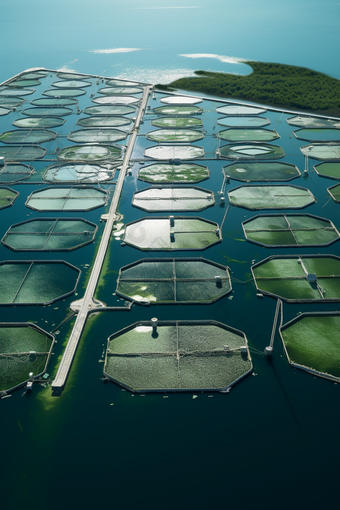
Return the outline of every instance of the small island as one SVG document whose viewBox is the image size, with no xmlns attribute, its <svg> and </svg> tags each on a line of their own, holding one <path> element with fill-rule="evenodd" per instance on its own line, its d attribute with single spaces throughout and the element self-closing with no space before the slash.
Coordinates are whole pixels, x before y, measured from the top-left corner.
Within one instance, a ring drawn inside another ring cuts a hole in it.
<svg viewBox="0 0 340 510">
<path fill-rule="evenodd" d="M 244 62 L 252 68 L 252 73 L 246 76 L 216 72 L 212 72 L 199 70 L 194 72 L 197 77 L 187 77 L 179 79 L 167 85 L 156 84 L 156 89 L 168 91 L 178 89 L 192 91 L 220 97 L 251 101 L 285 109 L 294 109 L 338 117 L 340 116 L 340 80 L 306 68 L 274 63 L 248 61 Z"/>
</svg>

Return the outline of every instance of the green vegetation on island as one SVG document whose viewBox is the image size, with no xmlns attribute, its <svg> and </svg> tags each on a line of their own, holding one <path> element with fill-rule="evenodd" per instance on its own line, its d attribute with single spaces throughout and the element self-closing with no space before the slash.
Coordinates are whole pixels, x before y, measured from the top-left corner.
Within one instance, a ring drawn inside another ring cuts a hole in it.
<svg viewBox="0 0 340 510">
<path fill-rule="evenodd" d="M 179 79 L 168 85 L 155 85 L 159 89 L 165 90 L 178 89 L 198 92 L 221 97 L 245 100 L 293 109 L 308 110 L 326 113 L 335 116 L 340 116 L 340 80 L 333 78 L 321 73 L 305 68 L 280 64 L 248 61 L 246 63 L 253 69 L 252 73 L 246 76 L 199 70 L 195 71 L 196 77 L 188 77 Z"/>
</svg>

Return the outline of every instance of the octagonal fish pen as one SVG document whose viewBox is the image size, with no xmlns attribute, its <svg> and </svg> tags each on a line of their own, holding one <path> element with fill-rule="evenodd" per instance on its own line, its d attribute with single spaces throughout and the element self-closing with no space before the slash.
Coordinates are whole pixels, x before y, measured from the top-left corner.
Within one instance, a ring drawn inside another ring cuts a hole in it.
<svg viewBox="0 0 340 510">
<path fill-rule="evenodd" d="M 79 119 L 76 124 L 80 126 L 88 128 L 91 127 L 104 127 L 102 128 L 128 126 L 132 127 L 133 120 L 127 117 L 106 115 L 107 116 L 101 115 L 91 115 L 91 116 Z"/>
<path fill-rule="evenodd" d="M 297 139 L 305 141 L 314 142 L 340 141 L 340 130 L 335 128 L 307 128 L 303 129 L 300 129 L 292 132 Z"/>
<path fill-rule="evenodd" d="M 160 129 L 147 133 L 146 138 L 149 140 L 154 141 L 159 143 L 166 142 L 172 143 L 175 142 L 193 142 L 204 139 L 204 136 L 202 132 L 188 129 Z"/>
<path fill-rule="evenodd" d="M 7 187 L 0 186 L 0 209 L 3 209 L 12 206 L 14 202 L 19 195 L 19 192 L 18 192 Z"/>
<path fill-rule="evenodd" d="M 72 131 L 67 137 L 68 140 L 78 143 L 99 143 L 103 142 L 105 143 L 116 142 L 121 141 L 126 139 L 128 133 L 119 129 L 107 128 L 99 129 L 101 128 L 93 129 L 87 129 Z"/>
<path fill-rule="evenodd" d="M 80 88 L 61 88 L 59 89 L 55 88 L 53 89 L 47 90 L 42 93 L 43 96 L 52 97 L 79 97 L 84 95 L 88 92 L 87 91 Z"/>
<path fill-rule="evenodd" d="M 340 184 L 338 184 L 336 185 L 331 187 L 327 189 L 328 193 L 330 194 L 332 198 L 335 202 L 340 203 Z"/>
<path fill-rule="evenodd" d="M 160 145 L 146 148 L 144 152 L 145 157 L 160 160 L 188 160 L 200 158 L 204 157 L 204 151 L 203 147 L 196 146 L 192 145 L 179 145 L 175 146 L 169 145 Z"/>
<path fill-rule="evenodd" d="M 309 145 L 301 147 L 300 146 L 300 150 L 304 156 L 315 159 L 320 160 L 335 160 L 340 159 L 340 145 L 335 143 L 322 144 Z"/>
<path fill-rule="evenodd" d="M 139 103 L 140 99 L 133 96 L 102 96 L 93 99 L 92 102 L 96 103 L 100 105 L 129 105 L 135 103 Z"/>
<path fill-rule="evenodd" d="M 237 128 L 229 128 L 225 130 L 218 132 L 217 136 L 221 139 L 231 142 L 239 142 L 243 141 L 252 142 L 269 142 L 280 138 L 279 134 L 274 130 L 263 129 L 249 128 L 243 128 L 239 127 Z"/>
<path fill-rule="evenodd" d="M 252 272 L 256 286 L 259 292 L 280 298 L 288 302 L 336 302 L 340 301 L 340 258 L 333 255 L 321 255 L 307 255 L 287 256 L 279 255 L 270 257 L 258 263 L 251 267 Z"/>
<path fill-rule="evenodd" d="M 114 382 L 134 392 L 211 391 L 222 391 L 229 388 L 252 372 L 253 368 L 246 337 L 244 333 L 221 323 L 213 321 L 160 321 L 154 318 L 149 321 L 138 322 L 112 335 L 108 339 L 104 370 L 104 375 Z"/>
<path fill-rule="evenodd" d="M 268 247 L 293 247 L 316 246 L 328 246 L 339 239 L 340 234 L 333 222 L 327 219 L 307 214 L 278 214 L 274 215 L 259 215 L 243 222 L 242 223 L 244 234 L 247 240 L 260 245 Z"/>
<path fill-rule="evenodd" d="M 67 89 L 72 88 L 70 89 L 79 88 L 86 88 L 92 85 L 92 83 L 91 82 L 78 79 L 77 80 L 71 79 L 65 79 L 67 80 L 63 80 L 52 83 L 52 86 L 57 88 L 60 89 Z"/>
<path fill-rule="evenodd" d="M 115 174 L 115 167 L 112 165 L 106 164 L 108 165 L 72 163 L 73 164 L 54 164 L 49 166 L 43 175 L 43 181 L 61 184 L 70 183 L 97 183 L 112 180 Z"/>
<path fill-rule="evenodd" d="M 42 376 L 46 371 L 51 354 L 55 338 L 51 335 L 34 324 L 27 322 L 26 323 L 18 322 L 14 323 L 6 322 L 0 324 L 0 396 L 1 396 L 25 385 L 29 380 L 33 380 Z"/>
<path fill-rule="evenodd" d="M 5 158 L 5 161 L 16 162 L 28 162 L 36 160 L 41 159 L 45 156 L 47 149 L 44 148 L 38 145 L 7 145 L 5 146 L 0 146 L 0 157 Z"/>
<path fill-rule="evenodd" d="M 65 119 L 58 117 L 26 117 L 15 120 L 12 124 L 13 126 L 21 128 L 38 129 L 42 128 L 47 129 L 61 126 L 65 123 Z"/>
<path fill-rule="evenodd" d="M 151 121 L 151 125 L 161 128 L 175 129 L 184 128 L 199 128 L 203 127 L 203 122 L 201 119 L 194 117 L 163 117 Z"/>
<path fill-rule="evenodd" d="M 143 181 L 157 184 L 168 183 L 196 183 L 209 178 L 210 174 L 208 167 L 192 163 L 176 165 L 172 164 L 165 164 L 161 163 L 147 166 L 140 169 L 138 175 L 138 179 Z"/>
<path fill-rule="evenodd" d="M 73 110 L 65 106 L 55 105 L 57 106 L 38 106 L 27 108 L 20 113 L 29 117 L 62 117 L 67 116 L 73 114 Z"/>
<path fill-rule="evenodd" d="M 181 96 L 168 96 L 160 99 L 161 103 L 172 105 L 194 105 L 202 102 L 202 99 L 197 97 Z"/>
<path fill-rule="evenodd" d="M 153 111 L 155 114 L 164 115 L 171 115 L 175 116 L 179 115 L 183 116 L 196 115 L 203 113 L 203 109 L 201 107 L 195 106 L 191 106 L 187 105 L 185 106 L 178 106 L 174 105 L 172 106 L 168 105 L 170 106 L 162 106 L 154 108 Z"/>
<path fill-rule="evenodd" d="M 73 145 L 69 147 L 63 148 L 57 155 L 58 160 L 65 161 L 74 161 L 78 162 L 85 161 L 103 161 L 107 160 L 109 161 L 113 160 L 120 159 L 122 155 L 122 147 L 117 147 L 106 145 L 89 144 L 87 145 Z"/>
<path fill-rule="evenodd" d="M 132 106 L 120 105 L 103 105 L 99 106 L 89 106 L 84 109 L 84 113 L 88 115 L 105 116 L 103 117 L 110 116 L 118 116 L 131 114 L 136 112 L 136 107 Z"/>
<path fill-rule="evenodd" d="M 75 186 L 73 187 L 52 187 L 46 188 L 32 192 L 28 198 L 25 205 L 29 208 L 38 211 L 88 211 L 106 205 L 108 196 L 106 192 L 90 186 L 79 187 Z"/>
<path fill-rule="evenodd" d="M 285 156 L 283 149 L 279 146 L 267 144 L 253 143 L 248 144 L 230 144 L 222 146 L 218 149 L 217 153 L 221 156 L 228 159 L 279 159 Z"/>
<path fill-rule="evenodd" d="M 231 116 L 224 117 L 217 119 L 217 124 L 222 126 L 240 128 L 260 128 L 266 126 L 270 124 L 270 122 L 268 118 L 252 116 L 248 116 L 234 115 L 236 116 L 229 115 Z"/>
<path fill-rule="evenodd" d="M 238 115 L 242 116 L 259 115 L 267 112 L 266 108 L 261 108 L 250 106 L 234 104 L 228 104 L 230 105 L 221 106 L 216 108 L 216 111 L 221 114 L 228 115 Z"/>
<path fill-rule="evenodd" d="M 59 260 L 37 261 L 39 260 L 13 260 L 13 261 L 0 261 L 0 305 L 47 305 L 64 298 L 74 293 L 77 286 L 81 271 L 77 268 L 67 262 Z"/>
<path fill-rule="evenodd" d="M 301 173 L 296 165 L 282 162 L 268 161 L 256 161 L 252 162 L 243 162 L 233 163 L 222 168 L 224 176 L 240 181 L 247 182 L 284 181 L 288 181 L 301 176 Z"/>
<path fill-rule="evenodd" d="M 319 176 L 337 180 L 340 180 L 340 162 L 324 162 L 318 164 L 313 167 L 316 172 Z"/>
<path fill-rule="evenodd" d="M 141 250 L 163 251 L 196 250 L 203 250 L 217 243 L 221 242 L 222 238 L 221 231 L 217 223 L 202 218 L 194 217 L 189 218 L 177 216 L 169 216 L 168 218 L 164 217 L 146 218 L 129 223 L 126 225 L 123 239 L 125 243 Z"/>
<path fill-rule="evenodd" d="M 56 107 L 63 107 L 77 104 L 77 99 L 71 98 L 52 98 L 44 97 L 46 98 L 41 98 L 35 99 L 31 101 L 31 105 L 43 107 L 45 106 Z"/>
<path fill-rule="evenodd" d="M 232 291 L 229 268 L 220 264 L 201 258 L 166 258 L 143 259 L 123 267 L 119 271 L 116 294 L 140 304 L 189 304 L 212 303 L 226 295 Z"/>
<path fill-rule="evenodd" d="M 114 87 L 108 87 L 100 89 L 97 92 L 100 94 L 108 96 L 129 95 L 133 95 L 142 94 L 143 92 L 143 88 L 139 87 L 126 87 L 122 86 L 120 87 L 116 86 Z"/>
<path fill-rule="evenodd" d="M 340 316 L 339 312 L 311 312 L 302 314 L 287 323 L 280 328 L 280 335 L 288 361 L 292 367 L 304 370 L 312 374 L 334 381 L 340 381 L 340 339 L 339 335 L 340 327 Z"/>
<path fill-rule="evenodd" d="M 340 121 L 336 119 L 332 119 L 319 117 L 308 117 L 299 115 L 286 119 L 286 122 L 290 125 L 305 128 L 340 128 Z"/>
<path fill-rule="evenodd" d="M 215 205 L 215 201 L 213 192 L 197 187 L 180 187 L 160 186 L 158 187 L 151 187 L 134 193 L 132 201 L 132 205 L 146 211 L 152 212 L 167 211 L 200 211 L 212 206 Z"/>
<path fill-rule="evenodd" d="M 57 133 L 43 129 L 19 129 L 11 131 L 0 133 L 0 142 L 8 144 L 35 144 L 47 142 L 51 141 L 55 139 L 57 135 Z"/>
<path fill-rule="evenodd" d="M 265 185 L 259 186 L 241 186 L 228 191 L 229 200 L 231 205 L 253 210 L 262 209 L 296 209 L 303 208 L 315 203 L 315 198 L 309 189 L 301 187 L 289 185 L 275 185 L 273 186 Z"/>
<path fill-rule="evenodd" d="M 2 244 L 14 251 L 71 251 L 82 247 L 93 242 L 98 228 L 95 224 L 84 219 L 68 218 L 41 218 L 37 219 L 32 219 L 12 225 L 7 231 L 1 241 Z"/>
<path fill-rule="evenodd" d="M 29 179 L 34 172 L 34 168 L 32 166 L 23 164 L 13 164 L 9 163 L 11 164 L 6 164 L 2 167 L 0 167 L 0 183 L 13 184 L 25 180 Z"/>
</svg>

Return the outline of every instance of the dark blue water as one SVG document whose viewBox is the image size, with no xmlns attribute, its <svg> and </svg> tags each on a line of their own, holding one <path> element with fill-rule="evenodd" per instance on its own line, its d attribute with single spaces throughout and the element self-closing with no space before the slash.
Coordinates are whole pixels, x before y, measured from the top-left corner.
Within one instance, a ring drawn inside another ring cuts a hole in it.
<svg viewBox="0 0 340 510">
<path fill-rule="evenodd" d="M 52 397 L 50 389 L 37 386 L 29 398 L 20 390 L 0 403 L 1 457 L 1 500 L 5 509 L 114 507 L 118 509 L 147 508 L 263 508 L 318 508 L 337 504 L 337 462 L 338 458 L 339 386 L 289 367 L 277 334 L 272 365 L 260 354 L 269 342 L 276 304 L 272 298 L 257 299 L 254 283 L 233 283 L 233 299 L 224 298 L 212 305 L 133 307 L 130 312 L 105 312 L 92 317 L 87 323 L 66 388 L 61 398 Z M 184 2 L 172 2 L 61 1 L 54 4 L 41 1 L 3 0 L 0 24 L 2 41 L 0 77 L 1 81 L 29 67 L 40 66 L 159 82 L 200 68 L 245 73 L 244 64 L 223 62 L 227 57 L 272 61 L 305 66 L 340 78 L 339 53 L 339 3 L 326 1 L 274 2 Z M 215 319 L 246 332 L 253 358 L 254 373 L 226 394 L 199 394 L 195 400 L 191 394 L 134 396 L 114 385 L 102 383 L 103 355 L 108 335 L 126 326 L 155 316 L 161 319 Z M 240 223 L 257 213 L 232 207 L 227 216 L 222 243 L 197 254 L 231 267 L 234 278 L 244 281 L 251 279 L 250 265 L 272 255 L 274 251 L 245 242 Z M 112 240 L 105 263 L 105 271 L 96 294 L 111 306 L 124 304 L 114 295 L 119 267 L 144 257 L 163 257 L 169 254 L 145 254 Z M 1 320 L 33 320 L 49 331 L 66 317 L 71 297 L 51 307 L 0 307 Z M 335 183 L 310 172 L 308 178 L 297 178 L 291 183 L 309 187 L 318 200 L 304 211 L 331 219 L 339 229 L 339 205 L 330 200 L 326 188 Z M 284 119 L 289 115 L 267 112 L 271 129 L 276 129 L 282 138 L 274 143 L 283 147 L 287 156 L 281 161 L 296 164 L 302 172 L 305 162 L 298 148 L 307 143 L 295 139 Z M 33 163 L 37 172 L 30 184 L 11 186 L 21 192 L 15 206 L 1 211 L 1 236 L 14 223 L 34 215 L 24 204 L 47 163 Z M 125 223 L 148 215 L 130 205 L 133 193 L 149 185 L 136 180 L 139 166 L 136 162 L 125 182 L 119 208 Z M 208 136 L 195 144 L 204 146 L 207 156 L 215 154 L 217 141 L 211 134 L 217 132 L 215 102 L 205 100 L 203 120 Z M 80 298 L 89 273 L 85 266 L 93 261 L 96 244 L 74 252 L 51 257 L 62 258 L 84 270 L 77 290 Z M 217 193 L 222 184 L 222 168 L 228 161 L 207 161 L 212 177 L 199 185 Z M 284 305 L 284 323 L 306 310 L 337 310 L 339 304 L 298 305 Z M 60 328 L 49 371 L 53 375 L 72 326 L 72 319 Z M 145 147 L 154 145 L 143 137 L 152 127 L 146 116 L 132 157 L 139 158 Z M 220 224 L 226 209 L 217 205 L 199 214 Z M 102 233 L 101 210 L 75 214 L 98 224 Z M 338 243 L 327 248 L 303 249 L 303 253 L 339 253 Z M 61 127 L 52 129 L 63 135 L 76 128 L 74 115 Z M 71 144 L 64 138 L 44 145 L 50 152 Z M 0 252 L 1 260 L 29 257 L 12 253 L 2 246 Z M 14 117 L 1 117 L 1 132 L 10 129 Z M 231 180 L 226 189 L 232 189 L 241 183 Z M 292 247 L 276 253 L 297 253 Z M 48 258 L 47 254 L 35 253 L 33 258 Z M 180 55 L 218 55 L 195 58 Z M 78 98 L 81 109 L 87 99 Z M 135 47 L 139 51 L 121 51 Z M 192 251 L 179 255 L 192 256 Z M 160 105 L 159 98 L 151 106 Z"/>
</svg>

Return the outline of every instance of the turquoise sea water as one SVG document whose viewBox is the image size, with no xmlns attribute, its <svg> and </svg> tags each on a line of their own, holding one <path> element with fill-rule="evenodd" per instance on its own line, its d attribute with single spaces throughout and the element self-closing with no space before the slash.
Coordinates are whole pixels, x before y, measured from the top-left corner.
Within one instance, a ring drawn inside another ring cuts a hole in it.
<svg viewBox="0 0 340 510">
<path fill-rule="evenodd" d="M 50 397 L 50 390 L 37 386 L 30 397 L 23 397 L 21 389 L 0 403 L 1 456 L 0 503 L 7 510 L 46 508 L 50 510 L 75 508 L 154 509 L 205 509 L 209 508 L 314 509 L 337 504 L 337 478 L 339 405 L 339 386 L 289 367 L 277 335 L 273 365 L 269 364 L 260 353 L 269 342 L 276 303 L 272 298 L 256 299 L 254 285 L 234 284 L 233 300 L 226 298 L 212 305 L 144 308 L 135 306 L 128 312 L 99 314 L 88 321 L 66 389 L 61 398 Z M 309 67 L 340 78 L 339 49 L 340 4 L 335 1 L 258 1 L 187 1 L 182 5 L 176 1 L 97 1 L 61 0 L 54 4 L 44 1 L 2 0 L 0 81 L 33 66 L 160 82 L 200 68 L 232 72 L 249 72 L 242 63 L 228 63 L 229 57 L 279 62 Z M 251 345 L 255 373 L 226 394 L 200 394 L 194 400 L 191 394 L 133 396 L 113 384 L 102 384 L 103 353 L 108 335 L 139 320 L 147 320 L 153 316 L 163 319 L 187 319 L 210 318 L 224 322 L 245 332 Z M 272 254 L 271 250 L 244 241 L 240 223 L 255 213 L 234 207 L 226 217 L 230 227 L 224 234 L 224 242 L 202 253 L 206 258 L 231 266 L 234 278 L 249 280 L 251 259 L 261 260 Z M 100 287 L 96 295 L 111 305 L 124 304 L 114 295 L 118 268 L 146 255 L 115 241 L 110 246 L 105 279 L 106 287 Z M 15 309 L 0 308 L 0 320 L 35 320 L 48 330 L 63 319 L 73 298 L 68 298 L 52 307 Z M 326 188 L 335 183 L 312 173 L 306 181 L 302 177 L 296 180 L 297 185 L 308 186 L 319 200 L 305 212 L 331 218 L 339 229 L 339 205 L 330 200 Z M 278 144 L 287 152 L 284 161 L 295 164 L 303 171 L 304 159 L 297 148 L 306 143 L 294 138 L 285 120 L 289 115 L 265 114 L 281 137 Z M 32 216 L 32 212 L 24 207 L 25 199 L 36 188 L 33 184 L 18 186 L 20 194 L 14 207 L 1 211 L 2 233 L 12 224 Z M 149 185 L 136 181 L 137 164 L 124 186 L 120 207 L 125 223 L 146 215 L 130 205 L 133 193 Z M 67 254 L 67 260 L 83 270 L 78 290 L 80 298 L 87 274 L 86 265 L 94 256 L 94 245 Z M 201 185 L 216 192 L 222 184 L 221 167 L 228 163 L 215 161 L 210 164 L 211 179 Z M 204 127 L 210 133 L 218 117 L 214 102 L 204 101 Z M 73 321 L 62 326 L 50 368 L 55 367 Z M 307 305 L 285 305 L 285 322 L 311 307 Z M 226 209 L 217 206 L 206 211 L 204 217 L 221 222 Z M 197 144 L 214 154 L 217 141 L 209 136 Z M 337 244 L 329 248 L 305 249 L 304 253 L 340 253 Z M 151 143 L 140 136 L 134 152 L 136 159 Z M 98 224 L 101 236 L 100 209 L 86 214 L 86 218 Z M 71 115 L 57 132 L 64 135 L 74 128 Z M 0 260 L 12 259 L 17 256 L 1 245 Z M 321 311 L 339 309 L 339 304 L 314 307 Z M 148 119 L 141 130 L 143 136 L 152 128 Z M 71 145 L 69 141 L 58 139 L 60 147 Z M 38 162 L 33 165 L 38 172 L 46 165 Z M 240 184 L 231 180 L 228 190 Z M 48 146 L 53 151 L 57 142 L 51 142 Z M 35 258 L 46 258 L 46 254 L 37 254 Z"/>
</svg>

